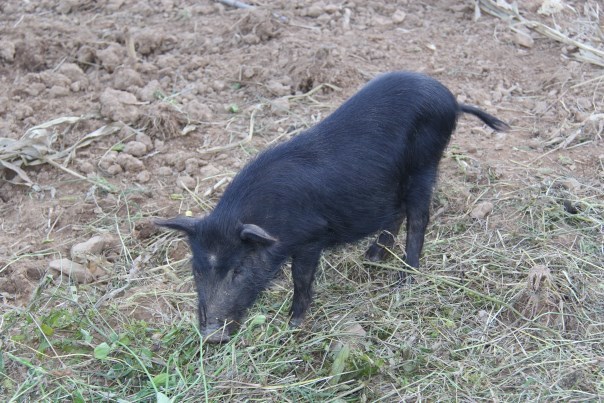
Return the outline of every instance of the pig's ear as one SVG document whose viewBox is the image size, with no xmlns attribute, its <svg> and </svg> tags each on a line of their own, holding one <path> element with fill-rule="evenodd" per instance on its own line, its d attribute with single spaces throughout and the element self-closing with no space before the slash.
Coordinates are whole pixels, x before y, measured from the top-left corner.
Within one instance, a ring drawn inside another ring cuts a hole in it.
<svg viewBox="0 0 604 403">
<path fill-rule="evenodd" d="M 165 227 L 176 230 L 182 231 L 190 235 L 196 234 L 197 229 L 197 225 L 200 220 L 201 219 L 184 216 L 179 216 L 169 219 L 158 219 L 154 221 L 155 225 Z"/>
<path fill-rule="evenodd" d="M 276 238 L 272 236 L 259 226 L 252 224 L 243 224 L 240 236 L 242 240 L 247 240 L 257 242 L 266 245 L 271 245 L 278 241 Z"/>
</svg>

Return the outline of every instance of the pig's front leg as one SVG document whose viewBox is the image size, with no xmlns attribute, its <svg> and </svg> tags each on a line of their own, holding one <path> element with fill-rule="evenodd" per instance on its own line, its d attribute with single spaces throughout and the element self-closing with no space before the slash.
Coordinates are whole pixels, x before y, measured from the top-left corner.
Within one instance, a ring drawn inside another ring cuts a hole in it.
<svg viewBox="0 0 604 403">
<path fill-rule="evenodd" d="M 312 300 L 312 286 L 315 274 L 321 255 L 321 249 L 317 248 L 311 248 L 292 256 L 292 274 L 294 285 L 294 292 L 292 305 L 290 313 L 291 317 L 290 322 L 290 326 L 294 328 L 300 326 L 308 309 Z"/>
</svg>

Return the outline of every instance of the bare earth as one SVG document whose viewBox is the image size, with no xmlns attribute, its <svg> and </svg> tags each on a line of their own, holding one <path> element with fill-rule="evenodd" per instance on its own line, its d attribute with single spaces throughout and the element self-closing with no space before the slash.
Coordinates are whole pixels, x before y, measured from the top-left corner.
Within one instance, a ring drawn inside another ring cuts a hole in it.
<svg viewBox="0 0 604 403">
<path fill-rule="evenodd" d="M 462 117 L 443 161 L 423 265 L 428 272 L 431 266 L 463 258 L 464 243 L 447 255 L 434 252 L 441 236 L 438 227 L 462 218 L 489 239 L 516 233 L 520 206 L 528 204 L 525 189 L 540 189 L 545 194 L 555 188 L 562 196 L 551 208 L 589 210 L 597 217 L 604 195 L 604 75 L 601 67 L 575 59 L 577 48 L 527 30 L 521 35 L 510 29 L 510 23 L 483 12 L 477 20 L 473 1 L 373 1 L 317 2 L 289 1 L 257 2 L 254 10 L 241 10 L 210 1 L 177 0 L 137 1 L 40 0 L 0 2 L 0 118 L 0 150 L 5 165 L 0 171 L 0 292 L 3 313 L 27 310 L 36 303 L 41 312 L 53 307 L 36 299 L 50 291 L 76 285 L 92 299 L 161 328 L 185 317 L 195 320 L 195 299 L 186 261 L 189 252 L 184 242 L 153 227 L 150 219 L 188 213 L 199 216 L 210 210 L 234 174 L 261 149 L 287 139 L 322 119 L 375 75 L 392 70 L 422 71 L 442 81 L 462 102 L 476 105 L 512 125 L 512 131 L 495 134 L 470 115 Z M 589 36 L 604 26 L 601 3 L 589 1 L 566 1 L 567 8 L 550 15 L 537 12 L 541 1 L 520 2 L 523 16 L 557 27 L 571 37 L 602 48 L 602 36 Z M 524 284 L 530 266 L 548 265 L 547 248 L 535 256 L 519 255 L 512 284 Z M 564 234 L 542 241 L 563 250 L 581 248 L 581 238 Z M 82 273 L 71 272 L 48 267 L 62 257 L 81 265 Z M 71 248 L 98 235 L 100 244 L 78 255 Z M 338 272 L 319 275 L 317 293 L 320 301 L 324 283 L 338 282 Z M 26 377 L 23 367 L 13 362 L 11 377 L 18 382 Z M 601 250 L 583 258 L 601 269 Z M 326 255 L 325 272 L 346 257 Z M 359 262 L 363 247 L 348 250 Z M 1 333 L 10 336 L 18 330 L 0 326 Z M 363 303 L 356 303 L 356 316 L 362 317 Z M 35 127 L 60 118 L 68 118 L 43 127 Z M 163 291 L 180 297 L 158 297 Z M 366 396 L 380 397 L 386 388 Z"/>
</svg>

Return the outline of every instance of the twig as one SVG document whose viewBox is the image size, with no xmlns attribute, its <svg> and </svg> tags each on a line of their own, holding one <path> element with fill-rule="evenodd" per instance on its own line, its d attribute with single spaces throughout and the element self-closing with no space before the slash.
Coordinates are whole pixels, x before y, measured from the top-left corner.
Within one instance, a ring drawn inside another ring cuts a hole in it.
<svg viewBox="0 0 604 403">
<path fill-rule="evenodd" d="M 237 8 L 246 9 L 254 8 L 254 6 L 252 6 L 243 2 L 235 0 L 216 0 L 220 3 L 233 7 Z"/>
<path fill-rule="evenodd" d="M 253 136 L 254 130 L 254 123 L 255 115 L 259 108 L 257 106 L 252 112 L 250 118 L 250 122 L 248 134 L 245 138 L 239 141 L 233 142 L 226 145 L 222 146 L 213 147 L 208 149 L 198 149 L 199 154 L 206 154 L 213 153 L 230 149 L 240 146 L 247 143 L 251 141 Z"/>
<path fill-rule="evenodd" d="M 230 178 L 226 177 L 220 180 L 214 185 L 209 188 L 203 195 L 204 198 L 206 198 L 212 194 L 221 186 L 225 183 L 229 181 Z"/>
<path fill-rule="evenodd" d="M 74 171 L 54 161 L 50 158 L 45 157 L 39 160 L 45 162 L 68 173 L 73 176 L 77 178 L 91 183 L 92 184 L 97 186 L 110 193 L 116 192 L 114 191 L 116 190 L 98 181 L 93 180 Z"/>
<path fill-rule="evenodd" d="M 535 158 L 529 162 L 529 165 L 534 163 L 551 154 L 562 149 L 566 149 L 569 144 L 583 131 L 580 127 L 579 129 L 574 132 L 565 139 L 556 147 Z"/>
<path fill-rule="evenodd" d="M 104 302 L 114 298 L 118 294 L 130 287 L 131 284 L 137 275 L 139 271 L 139 264 L 141 263 L 142 257 L 140 254 L 132 263 L 125 285 L 114 290 L 102 296 L 95 304 L 96 308 L 100 307 Z M 150 259 L 150 255 L 145 258 L 145 263 Z"/>
<path fill-rule="evenodd" d="M 293 95 L 284 97 L 289 100 L 293 100 L 306 98 L 310 98 L 317 92 L 325 87 L 329 88 L 335 91 L 339 91 L 342 89 L 334 85 L 327 83 L 322 83 L 309 91 L 303 94 L 299 95 Z"/>
</svg>

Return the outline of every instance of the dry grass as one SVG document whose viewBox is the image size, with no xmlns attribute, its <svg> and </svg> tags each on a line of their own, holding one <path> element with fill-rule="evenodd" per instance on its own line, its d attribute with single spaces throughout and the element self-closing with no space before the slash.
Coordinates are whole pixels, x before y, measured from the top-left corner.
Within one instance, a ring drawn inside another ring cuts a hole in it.
<svg viewBox="0 0 604 403">
<path fill-rule="evenodd" d="M 148 218 L 124 213 L 134 192 L 121 194 L 114 209 L 95 220 L 94 233 L 120 228 L 120 248 L 109 283 L 74 286 L 43 277 L 27 309 L 3 308 L 2 392 L 9 400 L 200 401 L 248 400 L 279 401 L 319 400 L 336 401 L 464 400 L 468 401 L 595 400 L 604 393 L 602 336 L 604 332 L 604 268 L 602 264 L 602 238 L 604 202 L 601 194 L 587 183 L 574 193 L 560 185 L 556 177 L 537 179 L 528 167 L 523 180 L 512 184 L 494 179 L 487 185 L 468 184 L 462 170 L 442 172 L 447 186 L 438 189 L 432 211 L 440 211 L 429 229 L 420 272 L 413 272 L 416 282 L 401 289 L 393 288 L 397 270 L 407 270 L 401 262 L 403 233 L 389 261 L 373 265 L 361 259 L 367 242 L 326 253 L 321 263 L 312 312 L 301 330 L 288 329 L 287 314 L 292 295 L 289 271 L 259 300 L 239 334 L 224 346 L 205 345 L 196 329 L 195 296 L 186 256 L 185 241 L 163 232 L 137 239 L 132 228 L 142 228 Z M 495 209 L 484 221 L 469 217 L 472 205 L 454 189 L 470 185 L 477 199 L 494 202 Z M 200 205 L 199 195 L 183 193 L 183 205 Z"/>
<path fill-rule="evenodd" d="M 81 137 L 67 148 L 63 149 L 55 148 L 59 136 L 63 136 L 72 130 L 74 126 L 80 123 L 99 118 L 94 116 L 86 116 L 82 117 L 60 117 L 33 127 L 27 130 L 25 134 L 18 140 L 9 138 L 0 138 L 0 165 L 7 170 L 12 171 L 18 178 L 10 182 L 31 187 L 35 185 L 23 168 L 27 166 L 34 166 L 42 164 L 49 164 L 79 179 L 88 181 L 108 191 L 113 190 L 100 181 L 89 178 L 67 167 L 68 162 L 72 159 L 78 149 L 88 146 L 102 137 L 109 136 L 124 128 L 128 127 L 122 123 L 116 122 L 105 125 Z M 59 128 L 63 129 L 59 135 Z"/>
<path fill-rule="evenodd" d="M 604 196 L 596 179 L 569 190 L 554 173 L 544 174 L 528 165 L 518 168 L 513 181 L 492 177 L 485 185 L 471 182 L 462 169 L 454 169 L 463 156 L 451 153 L 443 165 L 442 176 L 432 207 L 437 216 L 430 225 L 419 272 L 402 265 L 404 234 L 400 234 L 391 259 L 378 265 L 363 261 L 363 252 L 369 241 L 325 253 L 321 263 L 312 310 L 301 330 L 287 328 L 287 313 L 293 295 L 289 270 L 256 302 L 240 332 L 227 345 L 205 345 L 196 327 L 195 298 L 184 239 L 151 229 L 147 221 L 163 212 L 132 209 L 139 190 L 125 188 L 114 197 L 115 205 L 105 209 L 84 226 L 91 234 L 111 232 L 119 235 L 118 249 L 111 257 L 111 276 L 102 282 L 79 286 L 47 274 L 41 278 L 25 308 L 3 303 L 0 324 L 0 395 L 7 401 L 161 401 L 389 401 L 598 401 L 604 394 Z M 296 133 L 333 106 L 316 101 L 320 95 L 313 92 L 290 100 L 294 106 L 276 120 L 260 111 L 241 114 L 237 123 L 246 136 L 212 152 L 242 147 L 251 154 L 258 143 L 275 141 L 262 135 L 280 126 L 294 128 L 277 135 L 280 140 Z M 217 184 L 201 195 L 192 191 L 177 195 L 183 209 L 209 210 L 216 200 Z M 142 127 L 176 136 L 183 123 L 170 114 L 150 115 Z M 13 257 L 0 268 L 1 274 L 26 261 L 36 264 L 58 252 L 48 249 Z M 494 211 L 482 221 L 468 215 L 476 201 L 492 201 Z M 402 288 L 393 287 L 399 270 L 411 270 L 416 282 Z M 470 197 L 456 190 L 470 188 Z M 602 142 L 598 131 L 593 144 Z"/>
<path fill-rule="evenodd" d="M 581 25 L 582 29 L 578 33 L 569 33 L 557 28 L 555 19 L 547 24 L 523 17 L 516 3 L 509 3 L 505 1 L 487 0 L 480 0 L 478 3 L 485 12 L 505 20 L 509 21 L 513 30 L 517 27 L 525 27 L 544 36 L 566 45 L 576 48 L 577 52 L 572 53 L 572 57 L 580 61 L 590 63 L 604 68 L 604 50 L 601 45 L 602 30 L 599 26 L 603 11 L 599 3 L 595 1 L 588 1 L 583 4 L 578 4 L 576 8 L 564 4 L 561 9 L 567 9 L 576 14 L 575 25 Z M 543 1 L 543 3 L 550 3 L 550 1 Z"/>
</svg>

